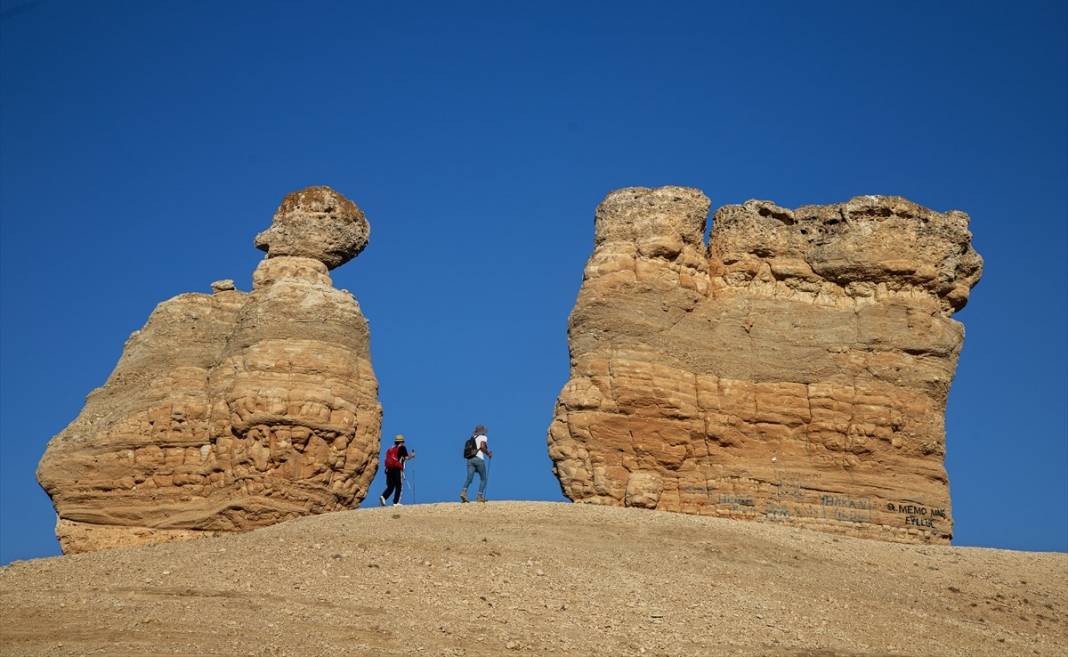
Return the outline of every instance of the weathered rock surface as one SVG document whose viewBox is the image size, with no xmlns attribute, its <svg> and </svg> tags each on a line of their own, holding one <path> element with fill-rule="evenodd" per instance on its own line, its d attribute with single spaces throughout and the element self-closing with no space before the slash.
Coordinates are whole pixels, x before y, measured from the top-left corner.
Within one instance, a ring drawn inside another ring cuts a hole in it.
<svg viewBox="0 0 1068 657">
<path fill-rule="evenodd" d="M 981 273 L 982 261 L 971 246 L 967 214 L 955 211 L 940 214 L 898 197 L 858 197 L 842 204 L 785 209 L 761 200 L 717 210 L 709 245 L 703 238 L 710 202 L 699 190 L 679 187 L 621 189 L 608 195 L 596 211 L 595 244 L 569 325 L 571 374 L 559 397 L 548 437 L 549 454 L 565 495 L 576 501 L 772 521 L 896 541 L 946 543 L 952 537 L 952 519 L 945 467 L 944 407 L 963 338 L 963 328 L 950 314 L 964 306 Z"/>
<path fill-rule="evenodd" d="M 312 187 L 287 195 L 277 210 L 270 228 L 256 236 L 255 243 L 256 247 L 268 253 L 269 257 L 284 256 L 308 257 L 323 262 L 332 270 L 359 254 L 366 245 L 369 237 L 369 225 L 362 211 L 351 201 L 327 187 Z"/>
<path fill-rule="evenodd" d="M 38 470 L 38 480 L 52 498 L 58 515 L 57 534 L 64 552 L 82 552 L 109 547 L 183 539 L 215 532 L 245 530 L 300 516 L 348 508 L 362 501 L 377 465 L 381 412 L 369 351 L 369 328 L 353 295 L 333 287 L 327 270 L 354 257 L 367 244 L 368 224 L 355 204 L 326 187 L 314 187 L 287 196 L 276 213 L 273 227 L 257 238 L 257 245 L 267 244 L 268 254 L 254 272 L 252 293 L 240 292 L 229 279 L 212 283 L 214 294 L 184 294 L 159 304 L 144 327 L 129 338 L 120 361 L 104 386 L 92 392 L 78 418 L 51 440 Z"/>
</svg>

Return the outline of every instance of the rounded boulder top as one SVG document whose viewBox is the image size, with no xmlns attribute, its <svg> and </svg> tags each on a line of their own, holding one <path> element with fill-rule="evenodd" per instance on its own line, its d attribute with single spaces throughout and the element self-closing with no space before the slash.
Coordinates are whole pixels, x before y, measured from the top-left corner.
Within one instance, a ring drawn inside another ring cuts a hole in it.
<svg viewBox="0 0 1068 657">
<path fill-rule="evenodd" d="M 267 253 L 267 257 L 292 256 L 313 258 L 322 262 L 330 269 L 336 268 L 358 255 L 367 245 L 370 229 L 365 215 L 357 205 L 328 186 L 313 186 L 286 195 L 274 215 L 271 227 L 255 236 L 255 246 Z"/>
</svg>

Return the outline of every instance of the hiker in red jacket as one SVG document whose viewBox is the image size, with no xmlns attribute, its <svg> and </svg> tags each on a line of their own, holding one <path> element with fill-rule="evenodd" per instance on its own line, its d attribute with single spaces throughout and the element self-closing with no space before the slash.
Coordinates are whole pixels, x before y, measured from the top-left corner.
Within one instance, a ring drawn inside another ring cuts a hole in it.
<svg viewBox="0 0 1068 657">
<path fill-rule="evenodd" d="M 379 497 L 380 505 L 385 506 L 387 497 L 393 494 L 393 506 L 402 506 L 400 501 L 403 482 L 403 471 L 405 462 L 415 458 L 415 450 L 409 452 L 404 444 L 405 440 L 403 435 L 397 434 L 394 439 L 394 446 L 387 450 L 385 460 L 385 467 L 387 487 L 383 494 Z"/>
</svg>

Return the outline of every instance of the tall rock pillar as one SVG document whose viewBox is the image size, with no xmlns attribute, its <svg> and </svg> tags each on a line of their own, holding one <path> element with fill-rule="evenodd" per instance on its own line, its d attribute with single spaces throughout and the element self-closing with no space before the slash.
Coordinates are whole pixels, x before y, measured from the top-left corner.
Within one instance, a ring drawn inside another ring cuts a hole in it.
<svg viewBox="0 0 1068 657">
<path fill-rule="evenodd" d="M 159 304 L 144 327 L 128 339 L 121 359 L 105 385 L 91 393 L 80 415 L 50 442 L 38 469 L 38 480 L 52 498 L 57 514 L 57 535 L 65 553 L 194 537 L 224 531 L 241 531 L 300 516 L 350 508 L 363 499 L 377 466 L 381 415 L 377 382 L 371 365 L 368 325 L 351 293 L 334 288 L 327 271 L 355 257 L 367 244 L 370 226 L 360 208 L 328 187 L 313 187 L 287 195 L 276 212 L 271 227 L 256 237 L 256 246 L 268 253 L 254 273 L 252 293 L 238 292 L 231 281 L 216 281 L 213 294 L 184 294 Z"/>
<path fill-rule="evenodd" d="M 951 314 L 963 306 L 983 267 L 971 245 L 967 214 L 957 212 L 938 213 L 897 197 L 860 196 L 842 204 L 785 209 L 761 200 L 718 209 L 707 248 L 703 238 L 710 201 L 696 188 L 623 189 L 609 194 L 596 210 L 594 247 L 569 324 L 571 374 L 558 399 L 548 436 L 549 453 L 564 493 L 575 501 L 636 507 L 784 523 L 887 540 L 946 543 L 953 534 L 945 455 L 944 410 L 964 333 Z"/>
</svg>

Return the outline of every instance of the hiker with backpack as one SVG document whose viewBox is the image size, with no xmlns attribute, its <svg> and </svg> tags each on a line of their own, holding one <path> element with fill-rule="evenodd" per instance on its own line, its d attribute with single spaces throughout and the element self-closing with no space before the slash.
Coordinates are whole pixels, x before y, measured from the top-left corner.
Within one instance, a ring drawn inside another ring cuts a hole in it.
<svg viewBox="0 0 1068 657">
<path fill-rule="evenodd" d="M 403 485 L 403 473 L 405 462 L 415 458 L 415 450 L 408 451 L 404 443 L 406 438 L 401 434 L 397 434 L 394 439 L 394 446 L 387 450 L 385 460 L 385 467 L 387 488 L 379 498 L 380 506 L 385 506 L 388 497 L 393 493 L 393 506 L 401 506 L 400 498 Z"/>
<path fill-rule="evenodd" d="M 464 503 L 469 502 L 467 491 L 472 482 L 475 472 L 479 474 L 480 480 L 477 501 L 486 502 L 485 493 L 488 477 L 488 460 L 492 458 L 492 453 L 488 447 L 487 429 L 482 425 L 477 425 L 472 434 L 465 443 L 463 455 L 466 461 L 467 474 L 465 482 L 460 494 L 460 500 Z"/>
</svg>

